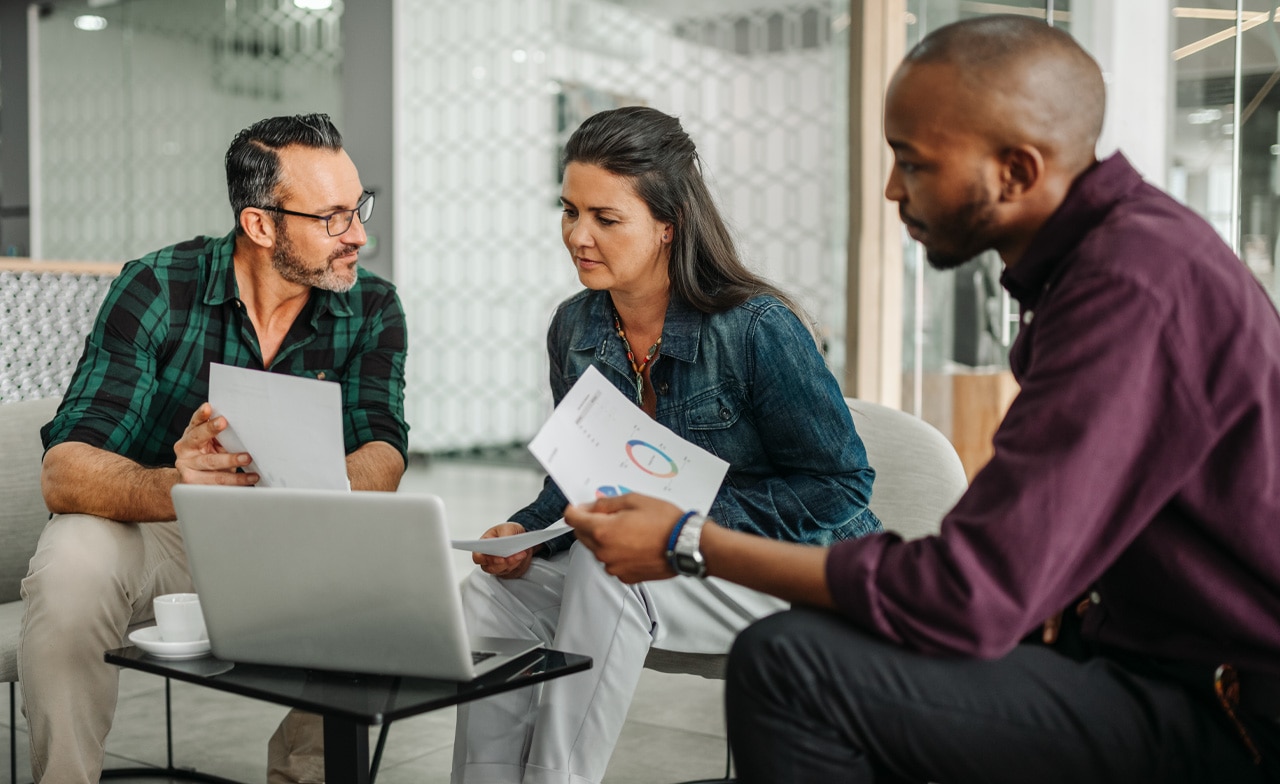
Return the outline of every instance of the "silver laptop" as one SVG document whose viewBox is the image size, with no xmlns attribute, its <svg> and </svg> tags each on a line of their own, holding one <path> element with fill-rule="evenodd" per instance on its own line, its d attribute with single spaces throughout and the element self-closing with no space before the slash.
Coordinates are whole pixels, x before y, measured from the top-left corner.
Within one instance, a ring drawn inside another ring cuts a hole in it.
<svg viewBox="0 0 1280 784">
<path fill-rule="evenodd" d="M 228 661 L 467 681 L 503 666 L 542 645 L 537 640 L 470 639 L 466 631 L 441 498 L 424 494 L 178 485 L 172 491 L 195 587 L 200 598 L 214 656 Z"/>
</svg>

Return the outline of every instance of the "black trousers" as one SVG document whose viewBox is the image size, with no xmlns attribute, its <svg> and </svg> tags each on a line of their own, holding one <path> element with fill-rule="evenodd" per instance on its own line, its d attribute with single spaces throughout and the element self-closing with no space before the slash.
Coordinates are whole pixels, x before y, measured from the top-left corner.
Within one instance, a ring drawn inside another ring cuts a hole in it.
<svg viewBox="0 0 1280 784">
<path fill-rule="evenodd" d="M 1078 661 L 1041 645 L 1023 644 L 1004 658 L 990 661 L 934 657 L 913 653 L 860 632 L 835 615 L 809 609 L 794 609 L 759 621 L 740 634 L 729 658 L 726 688 L 727 727 L 741 783 L 934 782 L 941 784 L 1192 784 L 1248 784 L 1280 780 L 1257 765 L 1223 711 L 1207 696 L 1170 680 L 1141 675 L 1103 656 Z M 1252 732 L 1271 765 L 1278 740 L 1273 723 Z"/>
</svg>

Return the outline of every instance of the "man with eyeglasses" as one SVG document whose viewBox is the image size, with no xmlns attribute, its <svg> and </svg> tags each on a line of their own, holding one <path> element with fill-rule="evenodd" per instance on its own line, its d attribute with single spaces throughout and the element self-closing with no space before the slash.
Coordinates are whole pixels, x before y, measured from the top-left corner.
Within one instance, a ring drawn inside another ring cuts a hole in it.
<svg viewBox="0 0 1280 784">
<path fill-rule="evenodd" d="M 19 656 L 20 684 L 29 724 L 33 775 L 37 782 L 88 784 L 99 780 L 118 691 L 118 669 L 103 662 L 102 651 L 121 646 L 128 626 L 150 618 L 154 596 L 193 589 L 169 491 L 177 483 L 253 485 L 260 477 L 241 470 L 251 462 L 249 454 L 225 452 L 216 441 L 226 420 L 212 417 L 207 395 L 210 364 L 214 362 L 340 383 L 348 476 L 353 490 L 395 491 L 405 468 L 408 429 L 402 412 L 407 332 L 402 308 L 393 286 L 357 265 L 373 203 L 328 116 L 317 114 L 265 119 L 237 134 L 226 155 L 227 182 L 236 228 L 224 237 L 199 237 L 155 252 L 124 266 L 102 305 L 62 404 L 42 433 L 46 450 L 41 477 L 45 501 L 52 514 L 21 588 L 26 605 Z M 289 727 L 282 725 L 280 748 L 290 746 Z"/>
</svg>

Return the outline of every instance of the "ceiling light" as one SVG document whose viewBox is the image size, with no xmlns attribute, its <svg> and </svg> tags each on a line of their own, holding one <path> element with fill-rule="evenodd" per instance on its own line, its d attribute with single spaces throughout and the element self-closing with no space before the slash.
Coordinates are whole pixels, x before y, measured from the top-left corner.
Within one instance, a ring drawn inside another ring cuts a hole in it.
<svg viewBox="0 0 1280 784">
<path fill-rule="evenodd" d="M 99 31 L 105 29 L 108 24 L 107 19 L 101 16 L 85 14 L 75 17 L 73 23 L 76 28 L 85 31 Z"/>
<path fill-rule="evenodd" d="M 1194 125 L 1205 125 L 1214 123 L 1222 118 L 1222 112 L 1217 109 L 1201 109 L 1201 110 L 1190 112 L 1187 116 L 1188 123 Z"/>
</svg>

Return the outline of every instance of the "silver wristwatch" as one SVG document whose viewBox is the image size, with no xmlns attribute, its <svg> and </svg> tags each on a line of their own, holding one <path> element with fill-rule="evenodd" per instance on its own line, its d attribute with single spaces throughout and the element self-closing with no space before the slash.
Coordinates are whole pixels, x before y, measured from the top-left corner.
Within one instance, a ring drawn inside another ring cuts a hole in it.
<svg viewBox="0 0 1280 784">
<path fill-rule="evenodd" d="M 700 547 L 700 541 L 702 530 L 707 518 L 702 515 L 692 515 L 685 522 L 679 534 L 671 553 L 671 565 L 677 574 L 701 578 L 705 576 L 707 569 Z"/>
</svg>

